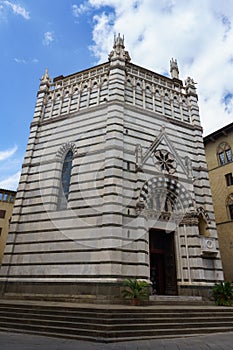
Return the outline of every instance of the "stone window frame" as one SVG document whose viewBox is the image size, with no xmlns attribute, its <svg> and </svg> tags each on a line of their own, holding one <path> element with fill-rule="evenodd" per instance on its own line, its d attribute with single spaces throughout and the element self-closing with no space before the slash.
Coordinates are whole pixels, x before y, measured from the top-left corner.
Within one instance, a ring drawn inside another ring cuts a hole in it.
<svg viewBox="0 0 233 350">
<path fill-rule="evenodd" d="M 0 218 L 3 219 L 5 218 L 6 210 L 0 209 Z"/>
<path fill-rule="evenodd" d="M 233 185 L 233 178 L 232 173 L 228 173 L 226 174 L 225 175 L 226 185 L 229 186 Z"/>
<path fill-rule="evenodd" d="M 224 166 L 224 165 L 233 161 L 232 151 L 230 145 L 226 142 L 222 142 L 218 145 L 217 150 L 217 158 L 219 166 Z"/>
<path fill-rule="evenodd" d="M 232 221 L 233 221 L 233 193 L 229 194 L 226 201 L 226 205 L 229 219 Z"/>
</svg>

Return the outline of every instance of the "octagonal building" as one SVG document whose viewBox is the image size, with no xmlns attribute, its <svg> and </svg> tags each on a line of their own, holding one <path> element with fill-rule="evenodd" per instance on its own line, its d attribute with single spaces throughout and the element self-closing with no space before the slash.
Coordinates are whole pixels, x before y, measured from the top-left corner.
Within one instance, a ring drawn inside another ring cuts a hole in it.
<svg viewBox="0 0 233 350">
<path fill-rule="evenodd" d="M 128 278 L 142 279 L 151 282 L 153 294 L 164 295 L 207 296 L 213 284 L 223 279 L 222 267 L 203 143 L 198 104 L 198 97 L 193 79 L 189 77 L 183 83 L 179 78 L 179 72 L 176 60 L 170 60 L 171 77 L 161 75 L 131 63 L 130 54 L 125 50 L 124 39 L 119 35 L 114 38 L 114 45 L 107 62 L 68 76 L 60 76 L 51 80 L 47 70 L 41 80 L 38 92 L 35 110 L 12 217 L 10 231 L 0 274 L 1 293 L 5 296 L 68 300 L 110 301 L 119 300 L 122 281 Z"/>
</svg>

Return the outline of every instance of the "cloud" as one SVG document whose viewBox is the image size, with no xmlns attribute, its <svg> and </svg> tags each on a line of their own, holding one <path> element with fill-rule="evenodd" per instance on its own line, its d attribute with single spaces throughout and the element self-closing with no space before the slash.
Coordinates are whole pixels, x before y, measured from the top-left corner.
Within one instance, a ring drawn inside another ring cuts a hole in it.
<svg viewBox="0 0 233 350">
<path fill-rule="evenodd" d="M 52 32 L 48 32 L 50 31 L 44 33 L 43 41 L 43 45 L 47 46 L 51 44 L 50 43 L 54 41 L 54 33 Z"/>
<path fill-rule="evenodd" d="M 18 172 L 2 180 L 0 180 L 0 188 L 11 190 L 12 190 L 16 191 L 17 189 L 20 177 L 20 171 L 18 171 Z"/>
<path fill-rule="evenodd" d="M 15 146 L 13 148 L 1 151 L 0 152 L 0 161 L 1 161 L 5 160 L 9 158 L 16 153 L 16 152 L 18 148 L 19 147 Z"/>
<path fill-rule="evenodd" d="M 93 20 L 95 25 L 95 28 L 93 32 L 93 40 L 95 44 L 89 47 L 90 49 L 98 60 L 100 62 L 106 61 L 108 56 L 109 50 L 109 48 L 111 48 L 113 41 L 113 36 L 109 36 L 108 33 L 112 31 L 110 23 L 114 20 L 114 14 L 112 13 L 107 14 L 105 13 L 101 13 L 103 14 L 93 16 Z M 101 51 L 99 48 L 102 47 Z M 102 39 L 105 38 L 105 40 Z"/>
<path fill-rule="evenodd" d="M 92 35 L 94 44 L 90 48 L 99 63 L 106 61 L 113 44 L 113 37 L 115 33 L 125 34 L 125 45 L 130 54 L 133 63 L 137 64 L 161 74 L 169 72 L 169 62 L 172 57 L 177 58 L 180 72 L 180 77 L 183 81 L 190 75 L 197 83 L 197 89 L 202 123 L 205 135 L 231 122 L 233 118 L 232 96 L 233 92 L 233 79 L 231 79 L 233 67 L 233 30 L 232 26 L 233 18 L 232 1 L 227 0 L 221 2 L 209 0 L 197 0 L 193 1 L 181 0 L 163 0 L 159 1 L 149 0 L 128 1 L 116 0 L 89 0 L 76 7 L 77 16 L 89 7 L 92 14 L 93 24 L 93 30 Z"/>
<path fill-rule="evenodd" d="M 20 15 L 21 16 L 25 19 L 27 20 L 31 18 L 30 17 L 28 10 L 27 12 L 26 9 L 18 4 L 13 4 L 12 2 L 5 0 L 4 2 L 3 0 L 3 5 L 5 5 L 11 8 L 14 14 Z"/>
<path fill-rule="evenodd" d="M 32 63 L 34 64 L 39 62 L 39 60 L 35 58 L 27 60 L 23 58 L 16 58 L 15 56 L 14 60 L 16 63 L 21 64 L 28 64 Z"/>
<path fill-rule="evenodd" d="M 23 157 L 16 156 L 16 153 L 19 147 L 15 146 L 10 149 L 0 151 L 0 188 L 2 188 L 16 190 L 18 185 L 20 174 L 19 168 L 21 167 L 23 159 Z"/>
<path fill-rule="evenodd" d="M 72 5 L 72 10 L 73 16 L 77 18 L 84 14 L 88 13 L 91 8 L 90 4 L 87 3 L 89 2 L 86 2 L 79 5 L 79 6 L 75 4 Z"/>
<path fill-rule="evenodd" d="M 231 92 L 226 92 L 223 97 L 222 100 L 222 102 L 225 106 L 225 111 L 229 113 L 230 114 L 232 113 L 233 109 L 233 93 Z"/>
<path fill-rule="evenodd" d="M 16 63 L 23 64 L 27 64 L 27 61 L 24 59 L 14 58 L 14 60 Z"/>
</svg>

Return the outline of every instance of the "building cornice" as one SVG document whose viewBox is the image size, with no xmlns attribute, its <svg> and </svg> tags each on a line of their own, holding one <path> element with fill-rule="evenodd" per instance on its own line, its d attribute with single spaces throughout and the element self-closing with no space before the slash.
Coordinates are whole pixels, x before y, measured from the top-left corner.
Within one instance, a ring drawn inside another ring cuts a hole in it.
<svg viewBox="0 0 233 350">
<path fill-rule="evenodd" d="M 233 131 L 233 123 L 231 123 L 227 125 L 204 137 L 204 144 L 206 144 L 210 142 L 214 142 L 218 139 L 223 136 L 227 136 L 229 134 Z"/>
</svg>

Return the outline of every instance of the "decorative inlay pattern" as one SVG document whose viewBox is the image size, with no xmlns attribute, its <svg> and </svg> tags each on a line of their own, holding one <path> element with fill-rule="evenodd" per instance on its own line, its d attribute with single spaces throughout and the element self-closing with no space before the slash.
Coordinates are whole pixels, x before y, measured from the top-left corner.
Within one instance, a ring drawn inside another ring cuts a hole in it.
<svg viewBox="0 0 233 350">
<path fill-rule="evenodd" d="M 159 176 L 152 178 L 144 184 L 141 190 L 139 201 L 140 205 L 139 206 L 142 210 L 143 208 L 148 209 L 154 209 L 157 203 L 163 205 L 167 205 L 166 209 L 170 211 L 181 212 L 185 213 L 190 210 L 193 206 L 193 201 L 189 192 L 185 188 L 184 186 L 180 184 L 177 180 L 166 177 Z M 163 208 L 161 206 L 156 208 L 156 210 L 162 210 Z M 159 202 L 155 199 L 160 199 Z"/>
<path fill-rule="evenodd" d="M 157 150 L 154 152 L 155 160 L 155 164 L 159 164 L 162 171 L 167 173 L 172 174 L 176 171 L 176 162 L 174 156 L 169 152 L 165 150 Z"/>
</svg>

